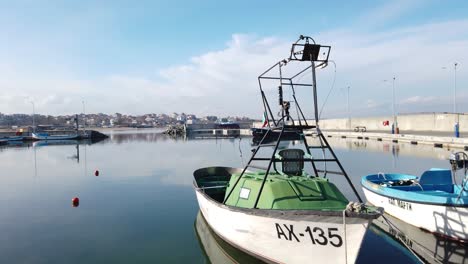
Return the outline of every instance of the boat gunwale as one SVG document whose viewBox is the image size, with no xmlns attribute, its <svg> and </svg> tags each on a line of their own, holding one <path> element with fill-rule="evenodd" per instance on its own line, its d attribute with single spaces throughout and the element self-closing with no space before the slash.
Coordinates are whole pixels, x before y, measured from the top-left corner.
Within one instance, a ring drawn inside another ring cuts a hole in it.
<svg viewBox="0 0 468 264">
<path fill-rule="evenodd" d="M 362 213 L 350 211 L 345 209 L 337 211 L 329 210 L 303 209 L 263 209 L 245 208 L 227 205 L 218 201 L 214 199 L 205 192 L 202 188 L 197 185 L 197 180 L 203 177 L 199 175 L 202 170 L 209 168 L 223 169 L 227 169 L 227 171 L 235 171 L 240 169 L 230 167 L 214 166 L 212 167 L 200 168 L 194 172 L 194 179 L 193 184 L 196 192 L 200 193 L 202 195 L 209 201 L 213 202 L 217 206 L 221 208 L 226 209 L 233 212 L 244 213 L 250 215 L 282 219 L 293 220 L 289 218 L 292 216 L 332 216 L 343 217 L 343 211 L 347 212 L 346 213 L 346 217 L 366 219 L 370 220 L 378 218 L 383 212 L 383 210 L 379 209 L 381 207 L 376 207 L 375 211 Z"/>
<path fill-rule="evenodd" d="M 453 203 L 433 202 L 419 200 L 402 197 L 388 194 L 388 192 L 376 190 L 375 188 L 372 188 L 372 186 L 380 188 L 382 187 L 380 185 L 371 181 L 366 177 L 373 175 L 368 175 L 363 177 L 361 181 L 361 186 L 367 190 L 371 192 L 384 197 L 397 199 L 402 201 L 414 203 L 418 204 L 433 205 L 437 206 L 454 207 L 468 208 L 468 203 L 457 204 Z M 391 189 L 387 187 L 383 187 L 388 189 L 393 191 L 391 192 L 396 192 L 404 194 L 409 192 L 415 194 L 423 196 L 434 197 L 429 194 L 419 193 L 407 191 L 396 189 Z M 442 198 L 453 199 L 453 197 L 440 197 Z M 461 200 L 465 200 L 467 198 L 461 198 Z M 413 176 L 412 174 L 408 176 Z"/>
</svg>

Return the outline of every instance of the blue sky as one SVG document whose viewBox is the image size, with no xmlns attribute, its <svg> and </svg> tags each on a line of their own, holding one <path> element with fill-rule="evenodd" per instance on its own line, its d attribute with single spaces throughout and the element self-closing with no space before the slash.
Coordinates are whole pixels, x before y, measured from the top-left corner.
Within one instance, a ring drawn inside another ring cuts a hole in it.
<svg viewBox="0 0 468 264">
<path fill-rule="evenodd" d="M 31 112 L 31 99 L 35 103 L 37 112 L 44 114 L 70 114 L 82 111 L 82 100 L 86 102 L 87 112 L 126 113 L 130 114 L 184 112 L 202 114 L 262 116 L 256 78 L 266 68 L 280 59 L 288 56 L 289 46 L 301 34 L 310 35 L 320 43 L 334 46 L 330 57 L 336 62 L 336 79 L 334 88 L 323 112 L 323 117 L 343 117 L 347 115 L 345 87 L 349 86 L 352 116 L 387 115 L 391 113 L 391 84 L 382 80 L 396 76 L 397 112 L 452 111 L 454 76 L 453 63 L 458 61 L 457 76 L 457 110 L 468 112 L 468 35 L 468 1 L 406 1 L 133 1 L 23 1 L 0 1 L 0 72 L 0 113 Z M 334 78 L 334 68 L 330 66 L 319 73 L 319 98 L 323 100 L 330 89 Z"/>
</svg>

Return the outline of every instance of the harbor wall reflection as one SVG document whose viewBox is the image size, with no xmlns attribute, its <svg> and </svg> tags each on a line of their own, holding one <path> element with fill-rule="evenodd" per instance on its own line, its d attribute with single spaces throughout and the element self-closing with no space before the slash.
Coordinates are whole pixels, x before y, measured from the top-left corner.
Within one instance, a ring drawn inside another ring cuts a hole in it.
<svg viewBox="0 0 468 264">
<path fill-rule="evenodd" d="M 384 216 L 373 221 L 373 225 L 370 230 L 385 239 L 390 239 L 402 244 L 425 263 L 466 263 L 468 260 L 468 244 L 464 244 L 449 240 L 425 231 L 413 226 L 387 214 L 384 214 Z"/>
</svg>

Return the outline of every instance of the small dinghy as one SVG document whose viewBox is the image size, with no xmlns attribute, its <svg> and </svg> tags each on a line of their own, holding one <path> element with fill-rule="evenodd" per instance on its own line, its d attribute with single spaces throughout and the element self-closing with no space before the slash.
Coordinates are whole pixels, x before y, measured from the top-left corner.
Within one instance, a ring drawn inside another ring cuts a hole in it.
<svg viewBox="0 0 468 264">
<path fill-rule="evenodd" d="M 410 224 L 436 234 L 449 238 L 463 242 L 468 242 L 468 176 L 467 172 L 468 156 L 463 151 L 452 155 L 451 162 L 452 166 L 452 170 L 446 169 L 431 169 L 424 172 L 420 177 L 404 174 L 391 174 L 381 173 L 370 175 L 363 177 L 361 183 L 366 197 L 369 202 L 374 205 L 383 207 L 387 213 Z M 463 170 L 463 177 L 457 185 L 456 170 Z"/>
<path fill-rule="evenodd" d="M 360 203 L 350 202 L 336 186 L 326 178 L 328 174 L 343 175 L 360 202 L 359 195 L 332 149 L 318 127 L 317 94 L 315 79 L 316 68 L 323 68 L 327 64 L 330 47 L 318 45 L 309 37 L 302 37 L 293 45 L 290 57 L 275 64 L 259 77 L 260 89 L 266 114 L 268 113 L 268 127 L 263 138 L 253 150 L 252 156 L 244 168 L 216 167 L 201 168 L 194 172 L 194 186 L 201 213 L 212 230 L 226 242 L 252 256 L 269 263 L 355 263 L 362 241 L 371 221 L 382 214 L 381 208 L 370 207 Z M 294 88 L 303 86 L 312 88 L 314 97 L 315 124 L 309 124 L 296 99 Z M 262 87 L 263 80 L 275 80 L 279 82 L 279 96 L 280 116 L 277 120 L 274 116 Z M 308 62 L 308 66 L 286 78 L 286 66 L 292 64 L 291 69 L 299 69 L 293 63 L 298 61 Z M 316 145 L 309 145 L 305 139 L 304 130 L 316 130 Z M 290 133 L 298 134 L 301 140 L 293 144 L 287 143 L 285 148 L 280 147 Z M 298 82 L 306 70 L 312 73 L 311 83 Z M 293 120 L 289 106 L 295 104 L 298 120 Z M 293 101 L 284 101 L 287 90 Z M 275 140 L 268 142 L 271 134 L 275 134 Z M 334 166 L 337 170 L 333 171 L 326 169 Z M 271 75 L 274 71 L 280 75 Z"/>
</svg>

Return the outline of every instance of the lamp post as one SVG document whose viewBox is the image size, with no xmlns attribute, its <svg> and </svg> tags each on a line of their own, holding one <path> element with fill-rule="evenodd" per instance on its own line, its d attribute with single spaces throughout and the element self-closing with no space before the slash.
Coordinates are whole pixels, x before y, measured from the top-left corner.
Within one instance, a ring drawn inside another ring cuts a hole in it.
<svg viewBox="0 0 468 264">
<path fill-rule="evenodd" d="M 454 62 L 454 81 L 453 100 L 453 114 L 457 116 L 455 116 L 456 119 L 454 129 L 454 136 L 458 138 L 460 136 L 459 129 L 459 116 L 457 113 L 456 97 L 457 79 L 457 69 L 458 63 L 456 62 Z M 442 67 L 442 69 L 447 69 L 447 67 Z"/>
<path fill-rule="evenodd" d="M 86 122 L 85 107 L 85 103 L 83 99 L 82 101 L 83 113 L 84 125 L 83 129 L 87 128 L 86 127 Z"/>
<path fill-rule="evenodd" d="M 33 101 L 30 101 L 31 105 L 32 103 L 33 114 L 32 118 L 33 124 L 33 132 L 35 132 L 35 105 Z"/>
<path fill-rule="evenodd" d="M 393 115 L 394 133 L 397 134 L 398 134 L 398 126 L 395 113 L 395 81 L 396 77 L 394 75 L 392 82 L 392 99 L 393 97 L 392 103 Z"/>
<path fill-rule="evenodd" d="M 456 61 L 454 64 L 454 89 L 453 106 L 453 111 L 455 114 L 457 110 L 456 101 L 456 96 L 457 80 L 457 68 L 458 64 Z"/>
<path fill-rule="evenodd" d="M 350 109 L 349 98 L 350 86 L 348 86 L 347 89 L 347 106 L 348 118 L 349 126 L 349 130 L 351 130 L 351 122 Z"/>
<path fill-rule="evenodd" d="M 398 134 L 398 129 L 395 111 L 395 83 L 396 77 L 394 76 L 392 80 L 392 113 L 393 119 L 392 130 L 392 134 Z M 384 79 L 383 82 L 387 82 L 388 80 Z"/>
<path fill-rule="evenodd" d="M 454 62 L 454 95 L 453 102 L 454 114 L 458 113 L 457 112 L 456 99 L 457 78 L 457 69 L 458 63 L 456 62 Z M 457 120 L 456 120 L 454 129 L 455 131 L 455 135 L 453 135 L 457 138 L 460 137 L 459 126 L 459 115 L 457 114 Z"/>
</svg>

